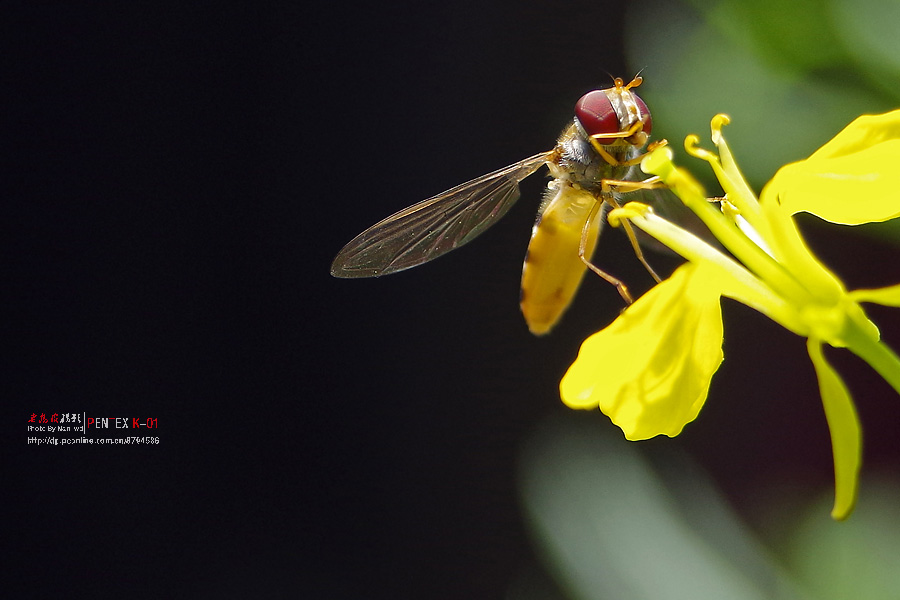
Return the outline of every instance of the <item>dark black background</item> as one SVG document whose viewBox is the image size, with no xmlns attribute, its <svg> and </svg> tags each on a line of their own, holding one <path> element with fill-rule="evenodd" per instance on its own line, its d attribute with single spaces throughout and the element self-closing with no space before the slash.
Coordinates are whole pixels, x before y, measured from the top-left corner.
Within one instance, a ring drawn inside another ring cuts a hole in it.
<svg viewBox="0 0 900 600">
<path fill-rule="evenodd" d="M 519 270 L 543 183 L 540 176 L 525 184 L 522 202 L 483 239 L 426 267 L 379 280 L 342 281 L 328 276 L 329 262 L 345 241 L 396 209 L 551 146 L 580 94 L 633 72 L 621 53 L 622 2 L 496 3 L 121 3 L 87 8 L 80 3 L 12 3 L 3 38 L 3 142 L 9 151 L 2 167 L 5 241 L 5 443 L 13 474 L 4 479 L 16 579 L 26 597 L 49 597 L 81 589 L 99 597 L 500 598 L 520 573 L 537 568 L 516 501 L 515 456 L 527 433 L 545 416 L 561 411 L 556 385 L 583 338 L 611 320 L 622 304 L 610 286 L 590 278 L 561 326 L 547 339 L 529 335 L 517 309 Z M 743 495 L 779 467 L 827 489 L 831 475 L 828 436 L 802 342 L 748 310 L 731 304 L 725 363 L 703 416 L 677 441 L 704 460 L 739 506 Z M 25 428 L 30 413 L 157 417 L 159 446 L 27 447 Z M 852 358 L 841 364 L 860 397 L 873 463 L 892 460 L 897 398 Z M 650 284 L 617 231 L 602 240 L 603 264 L 641 289 Z M 841 272 L 859 285 L 884 285 L 885 263 L 849 261 Z M 812 243 L 831 261 L 845 260 L 849 252 L 813 227 Z M 861 252 L 889 254 L 886 248 L 845 236 Z M 895 319 L 883 329 L 887 339 L 900 339 Z"/>
</svg>

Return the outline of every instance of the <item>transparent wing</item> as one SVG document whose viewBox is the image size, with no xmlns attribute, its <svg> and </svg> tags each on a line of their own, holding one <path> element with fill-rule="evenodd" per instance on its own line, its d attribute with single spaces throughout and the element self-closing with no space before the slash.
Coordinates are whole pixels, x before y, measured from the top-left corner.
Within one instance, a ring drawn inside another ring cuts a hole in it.
<svg viewBox="0 0 900 600">
<path fill-rule="evenodd" d="M 552 152 L 544 152 L 467 182 L 391 215 L 358 235 L 342 249 L 332 263 L 331 272 L 333 276 L 345 278 L 375 277 L 400 271 L 425 263 L 467 243 L 479 235 L 504 215 L 519 197 L 518 183 L 533 173 L 551 158 Z"/>
</svg>

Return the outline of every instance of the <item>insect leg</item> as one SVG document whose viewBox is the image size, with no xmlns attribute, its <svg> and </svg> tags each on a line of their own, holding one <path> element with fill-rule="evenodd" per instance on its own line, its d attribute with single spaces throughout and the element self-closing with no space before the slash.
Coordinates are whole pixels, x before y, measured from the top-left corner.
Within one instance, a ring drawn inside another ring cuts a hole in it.
<svg viewBox="0 0 900 600">
<path fill-rule="evenodd" d="M 614 139 L 631 136 L 634 132 L 630 130 L 613 134 L 605 134 L 592 136 L 590 140 L 594 150 L 610 165 L 616 167 L 634 166 L 638 164 L 645 158 L 647 154 L 660 147 L 667 146 L 668 142 L 664 139 L 655 141 L 650 143 L 645 152 L 639 153 L 630 159 L 624 160 L 619 160 L 612 156 L 604 147 L 599 138 L 608 139 Z"/>
<path fill-rule="evenodd" d="M 589 233 L 591 229 L 593 221 L 597 216 L 601 207 L 603 206 L 603 199 L 597 199 L 589 213 L 582 228 L 581 237 L 578 253 L 579 259 L 593 272 L 611 284 L 615 286 L 621 297 L 629 304 L 633 303 L 633 299 L 630 294 L 626 286 L 622 281 L 600 269 L 585 257 L 586 249 Z"/>
<path fill-rule="evenodd" d="M 653 177 L 646 180 L 638 182 L 605 179 L 601 181 L 601 189 L 605 192 L 606 200 L 615 208 L 622 208 L 613 196 L 613 191 L 621 193 L 643 189 L 649 189 L 665 187 L 658 177 Z M 658 284 L 662 280 L 650 265 L 646 259 L 638 242 L 632 225 L 626 220 L 622 220 L 623 227 L 637 258 Z"/>
</svg>

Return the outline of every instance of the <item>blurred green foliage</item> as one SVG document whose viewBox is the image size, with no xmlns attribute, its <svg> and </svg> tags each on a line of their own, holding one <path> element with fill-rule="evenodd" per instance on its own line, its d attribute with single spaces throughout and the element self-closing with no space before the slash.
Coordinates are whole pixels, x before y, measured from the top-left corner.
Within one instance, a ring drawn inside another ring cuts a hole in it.
<svg viewBox="0 0 900 600">
<path fill-rule="evenodd" d="M 732 509 L 702 470 L 671 444 L 651 448 L 644 444 L 628 444 L 604 426 L 602 415 L 576 414 L 548 421 L 527 443 L 521 460 L 520 483 L 523 505 L 541 557 L 556 581 L 562 597 L 574 600 L 782 600 L 845 600 L 851 598 L 888 600 L 900 597 L 900 484 L 895 478 L 867 477 L 857 510 L 847 522 L 837 523 L 829 518 L 831 491 L 804 489 L 800 495 L 776 487 L 756 493 L 753 503 L 764 524 L 759 532 L 752 530 Z M 510 596 L 515 600 L 527 600 L 534 596 L 519 592 Z"/>
<path fill-rule="evenodd" d="M 890 600 L 900 597 L 900 485 L 896 478 L 868 477 L 865 486 L 865 498 L 861 500 L 859 512 L 844 526 L 828 527 L 822 522 L 820 511 L 828 509 L 830 498 L 824 497 L 813 503 L 797 516 L 789 530 L 791 535 L 785 539 L 782 554 L 791 573 L 820 600 L 844 600 L 848 598 L 864 598 L 868 600 Z"/>
</svg>

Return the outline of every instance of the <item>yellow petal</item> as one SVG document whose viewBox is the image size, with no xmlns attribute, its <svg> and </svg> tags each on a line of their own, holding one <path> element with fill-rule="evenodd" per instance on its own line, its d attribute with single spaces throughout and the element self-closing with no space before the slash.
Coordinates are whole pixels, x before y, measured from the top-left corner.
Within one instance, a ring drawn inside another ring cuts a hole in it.
<svg viewBox="0 0 900 600">
<path fill-rule="evenodd" d="M 831 515 L 836 520 L 846 519 L 852 512 L 857 499 L 859 475 L 862 457 L 862 441 L 860 425 L 853 402 L 847 389 L 836 372 L 825 359 L 822 350 L 822 343 L 810 337 L 807 341 L 807 347 L 815 369 L 832 441 L 835 477 L 835 500 Z"/>
<path fill-rule="evenodd" d="M 679 268 L 669 279 L 656 286 L 632 305 L 607 328 L 589 337 L 582 346 L 578 356 L 560 382 L 561 399 L 571 408 L 591 409 L 597 407 L 622 429 L 628 440 L 646 439 L 662 434 L 672 437 L 678 435 L 686 424 L 696 418 L 706 399 L 711 379 L 723 359 L 722 347 L 723 331 L 717 277 L 720 271 L 689 263 Z"/>
<path fill-rule="evenodd" d="M 778 202 L 790 213 L 809 212 L 831 222 L 852 225 L 889 220 L 900 216 L 900 110 L 882 115 L 860 117 L 806 160 L 787 165 L 779 170 L 763 191 L 763 202 Z"/>
</svg>

